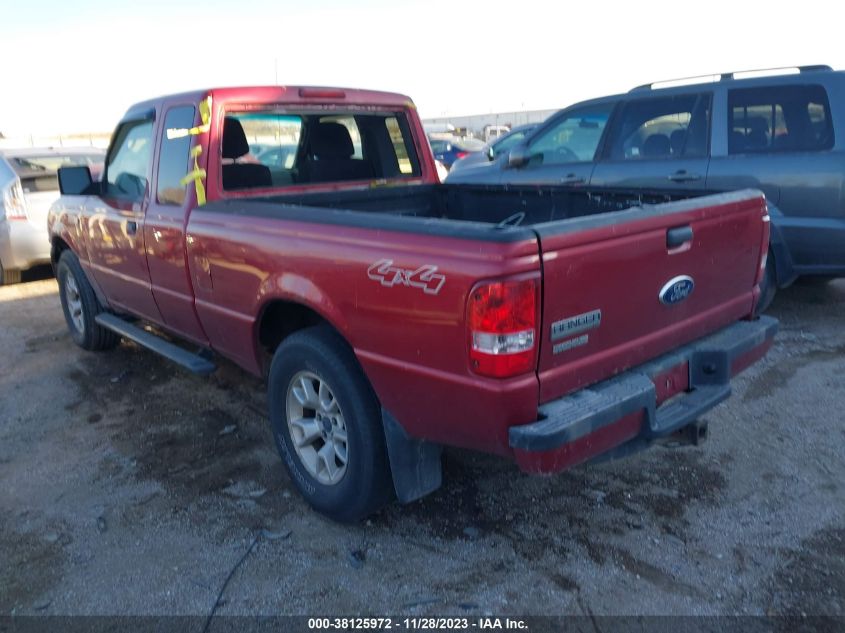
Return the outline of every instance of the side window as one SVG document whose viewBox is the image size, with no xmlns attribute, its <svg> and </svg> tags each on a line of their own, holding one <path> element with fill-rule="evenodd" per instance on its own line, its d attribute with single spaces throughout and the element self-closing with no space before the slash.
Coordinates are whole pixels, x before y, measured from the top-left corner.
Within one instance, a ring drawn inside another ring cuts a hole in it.
<svg viewBox="0 0 845 633">
<path fill-rule="evenodd" d="M 166 115 L 158 166 L 157 199 L 159 203 L 180 206 L 184 203 L 186 186 L 180 183 L 188 171 L 188 162 L 192 137 L 185 132 L 194 126 L 195 110 L 194 106 L 181 106 L 170 109 Z"/>
<path fill-rule="evenodd" d="M 834 141 L 829 102 L 824 88 L 819 85 L 785 85 L 773 87 L 730 90 L 728 98 L 729 114 L 728 128 L 729 132 L 729 154 L 801 151 L 820 151 L 832 148 Z"/>
<path fill-rule="evenodd" d="M 576 162 L 588 162 L 593 160 L 613 105 L 607 104 L 574 112 L 557 121 L 553 126 L 538 136 L 529 148 L 532 164 L 552 165 Z"/>
<path fill-rule="evenodd" d="M 149 120 L 126 122 L 118 129 L 115 140 L 106 161 L 105 187 L 106 195 L 136 201 L 143 199 L 147 185 L 147 174 L 152 152 L 153 122 Z"/>
<path fill-rule="evenodd" d="M 613 160 L 633 160 L 706 156 L 708 147 L 710 108 L 710 94 L 694 95 L 642 99 L 626 102 L 615 122 L 610 136 L 608 157 Z"/>
</svg>

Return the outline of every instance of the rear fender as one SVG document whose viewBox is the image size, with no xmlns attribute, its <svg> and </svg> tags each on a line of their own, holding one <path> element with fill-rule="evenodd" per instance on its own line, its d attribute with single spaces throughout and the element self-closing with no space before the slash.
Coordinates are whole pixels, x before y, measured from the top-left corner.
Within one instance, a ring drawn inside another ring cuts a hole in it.
<svg viewBox="0 0 845 633">
<path fill-rule="evenodd" d="M 275 301 L 286 301 L 300 304 L 312 310 L 323 318 L 327 322 L 354 348 L 354 342 L 349 339 L 349 326 L 342 313 L 323 290 L 309 279 L 297 274 L 288 272 L 268 277 L 262 283 L 259 290 L 261 309 L 258 314 L 263 315 L 266 307 Z M 255 321 L 255 340 L 257 346 L 258 336 L 258 329 L 261 319 Z"/>
</svg>

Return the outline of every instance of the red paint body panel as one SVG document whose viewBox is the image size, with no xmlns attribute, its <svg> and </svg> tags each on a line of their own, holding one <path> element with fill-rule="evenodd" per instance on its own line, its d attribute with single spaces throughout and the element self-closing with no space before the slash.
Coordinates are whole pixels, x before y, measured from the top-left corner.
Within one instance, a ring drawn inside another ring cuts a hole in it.
<svg viewBox="0 0 845 633">
<path fill-rule="evenodd" d="M 542 241 L 544 269 L 544 314 L 540 366 L 541 402 L 547 402 L 640 363 L 747 316 L 752 310 L 762 234 L 769 226 L 761 221 L 766 209 L 762 196 L 739 203 L 701 207 L 672 215 L 671 220 L 661 216 L 547 238 Z M 587 332 L 588 344 L 555 354 L 550 325 L 557 320 L 599 309 L 603 311 L 600 326 Z M 695 289 L 688 299 L 676 305 L 663 305 L 657 301 L 659 290 L 668 280 L 683 274 L 695 278 Z M 666 246 L 667 220 L 673 226 L 691 225 L 695 237 L 687 248 L 670 251 Z"/>
<path fill-rule="evenodd" d="M 259 321 L 268 305 L 280 300 L 306 305 L 334 326 L 353 348 L 380 401 L 413 437 L 514 457 L 507 435 L 510 427 L 537 420 L 538 405 L 608 377 L 751 314 L 760 252 L 762 199 L 750 198 L 731 207 L 702 204 L 680 214 L 623 222 L 599 228 L 510 242 L 480 240 L 221 212 L 198 207 L 195 187 L 189 184 L 184 207 L 164 206 L 146 199 L 141 208 L 105 208 L 102 199 L 94 198 L 56 223 L 111 306 L 145 318 L 189 340 L 209 347 L 255 374 L 263 373 L 266 357 L 258 342 Z M 273 194 L 350 190 L 385 184 L 409 186 L 438 183 L 433 156 L 412 102 L 403 95 L 352 90 L 321 97 L 323 93 L 290 87 L 216 89 L 182 94 L 137 104 L 127 112 L 127 119 L 153 109 L 157 112 L 153 173 L 160 153 L 163 114 L 171 105 L 197 104 L 211 95 L 212 107 L 209 129 L 193 136 L 208 202 Z M 289 105 L 330 113 L 338 108 L 405 112 L 420 163 L 420 176 L 376 183 L 366 181 L 222 191 L 220 137 L 226 112 Z M 537 370 L 509 379 L 484 378 L 471 371 L 466 320 L 468 292 L 480 281 L 507 279 L 516 276 L 536 278 L 541 285 L 542 313 L 539 330 Z M 548 472 L 583 461 L 638 434 L 643 414 L 637 414 L 549 454 L 515 454 L 522 468 L 533 472 Z M 430 263 L 447 279 L 435 296 L 408 285 L 385 286 L 367 276 L 368 267 L 385 258 L 410 271 Z M 589 331 L 589 344 L 554 355 L 549 327 L 557 320 L 595 309 L 603 310 L 601 327 Z M 682 305 L 663 306 L 655 299 L 662 284 L 678 273 L 696 277 L 696 292 Z M 684 365 L 659 376 L 658 402 L 686 389 Z M 696 235 L 689 247 L 666 252 L 665 229 L 688 222 Z M 128 219 L 140 223 L 136 237 L 121 231 Z M 76 213 L 81 220 L 79 237 L 72 232 Z M 152 173 L 151 192 L 158 178 Z"/>
</svg>

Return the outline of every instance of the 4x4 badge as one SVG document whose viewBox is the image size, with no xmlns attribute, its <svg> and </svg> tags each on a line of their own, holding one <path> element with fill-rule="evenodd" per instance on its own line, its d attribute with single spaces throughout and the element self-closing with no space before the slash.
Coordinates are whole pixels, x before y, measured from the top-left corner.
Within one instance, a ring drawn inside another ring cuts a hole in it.
<svg viewBox="0 0 845 633">
<path fill-rule="evenodd" d="M 423 265 L 416 269 L 404 269 L 393 266 L 393 260 L 387 259 L 381 259 L 370 266 L 366 273 L 371 280 L 379 281 L 382 286 L 391 287 L 398 285 L 421 288 L 426 294 L 437 295 L 447 279 L 444 275 L 437 273 L 438 267 L 430 264 Z"/>
</svg>

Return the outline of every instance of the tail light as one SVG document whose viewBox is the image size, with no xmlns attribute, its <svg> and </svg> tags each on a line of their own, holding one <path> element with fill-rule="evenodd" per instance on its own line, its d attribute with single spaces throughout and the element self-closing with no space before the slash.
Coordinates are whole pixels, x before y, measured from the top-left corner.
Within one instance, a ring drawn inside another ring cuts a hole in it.
<svg viewBox="0 0 845 633">
<path fill-rule="evenodd" d="M 27 220 L 27 207 L 20 181 L 17 179 L 10 185 L 2 190 L 2 198 L 1 196 L 3 214 L 9 220 Z"/>
<path fill-rule="evenodd" d="M 468 156 L 469 153 L 468 152 L 460 151 L 456 153 L 456 159 L 461 159 L 467 156 Z"/>
<path fill-rule="evenodd" d="M 539 282 L 536 278 L 479 284 L 471 291 L 468 302 L 469 356 L 473 371 L 481 375 L 499 378 L 514 376 L 533 370 L 536 363 L 536 349 L 539 297 Z"/>
</svg>

